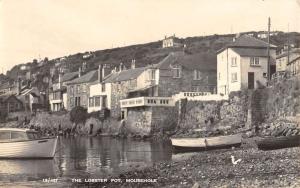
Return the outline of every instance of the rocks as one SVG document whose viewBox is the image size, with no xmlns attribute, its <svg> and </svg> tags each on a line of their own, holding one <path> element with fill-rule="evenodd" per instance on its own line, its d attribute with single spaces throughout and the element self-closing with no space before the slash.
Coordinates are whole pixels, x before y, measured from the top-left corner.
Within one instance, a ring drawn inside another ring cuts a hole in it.
<svg viewBox="0 0 300 188">
<path fill-rule="evenodd" d="M 278 136 L 288 136 L 297 135 L 300 133 L 300 129 L 297 123 L 288 121 L 283 119 L 279 119 L 270 123 L 265 123 L 260 127 L 262 127 L 261 134 L 264 136 L 269 136 L 269 135 L 277 137 Z"/>
</svg>

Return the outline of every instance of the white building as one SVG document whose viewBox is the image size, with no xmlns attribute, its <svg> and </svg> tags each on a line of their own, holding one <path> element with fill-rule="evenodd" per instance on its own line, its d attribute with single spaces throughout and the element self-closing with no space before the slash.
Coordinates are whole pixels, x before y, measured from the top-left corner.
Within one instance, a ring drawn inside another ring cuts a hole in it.
<svg viewBox="0 0 300 188">
<path fill-rule="evenodd" d="M 165 37 L 162 42 L 162 48 L 175 47 L 179 47 L 183 46 L 183 45 L 180 40 L 179 38 L 178 38 L 174 35 L 169 37 L 165 36 Z"/>
<path fill-rule="evenodd" d="M 258 88 L 259 84 L 266 85 L 267 81 L 268 63 L 268 55 L 267 51 L 268 43 L 247 35 L 243 35 L 238 38 L 234 39 L 234 41 L 226 47 L 218 52 L 217 57 L 217 86 L 218 94 L 222 94 L 227 95 L 233 91 L 238 91 L 242 89 L 254 89 Z M 276 46 L 270 44 L 270 61 L 272 64 L 275 60 L 276 50 Z"/>
</svg>

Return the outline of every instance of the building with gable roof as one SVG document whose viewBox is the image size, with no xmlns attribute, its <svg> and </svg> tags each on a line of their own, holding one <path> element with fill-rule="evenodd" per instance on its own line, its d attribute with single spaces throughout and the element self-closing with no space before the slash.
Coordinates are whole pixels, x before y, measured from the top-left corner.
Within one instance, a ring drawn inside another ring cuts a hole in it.
<svg viewBox="0 0 300 188">
<path fill-rule="evenodd" d="M 219 94 L 227 95 L 233 91 L 238 91 L 244 89 L 255 89 L 262 85 L 267 85 L 268 69 L 268 43 L 266 42 L 247 35 L 242 35 L 234 40 L 231 44 L 220 50 L 217 55 L 217 89 Z M 276 46 L 270 44 L 270 63 L 275 65 L 276 51 Z"/>
<path fill-rule="evenodd" d="M 49 96 L 50 110 L 53 111 L 59 111 L 65 109 L 66 109 L 67 103 L 67 87 L 66 83 L 76 78 L 77 78 L 79 73 L 76 71 L 77 72 L 63 73 L 65 74 L 59 73 L 58 79 L 53 82 L 49 92 Z"/>
</svg>

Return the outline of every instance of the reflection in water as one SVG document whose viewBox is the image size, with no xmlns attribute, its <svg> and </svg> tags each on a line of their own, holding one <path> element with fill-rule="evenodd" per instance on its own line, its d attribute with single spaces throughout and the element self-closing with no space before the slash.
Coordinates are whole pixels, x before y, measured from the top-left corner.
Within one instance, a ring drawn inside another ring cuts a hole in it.
<svg viewBox="0 0 300 188">
<path fill-rule="evenodd" d="M 126 139 L 114 139 L 107 137 L 78 137 L 74 138 L 60 138 L 58 143 L 56 156 L 55 156 L 54 160 L 0 160 L 0 182 L 29 181 L 39 181 L 43 178 L 56 177 L 62 180 L 69 180 L 70 178 L 101 177 L 105 177 L 109 174 L 117 174 L 135 165 L 148 165 L 154 162 L 169 160 L 171 160 L 172 156 L 171 147 L 170 143 L 162 142 L 143 142 Z M 15 175 L 13 179 L 10 178 L 11 175 Z"/>
</svg>

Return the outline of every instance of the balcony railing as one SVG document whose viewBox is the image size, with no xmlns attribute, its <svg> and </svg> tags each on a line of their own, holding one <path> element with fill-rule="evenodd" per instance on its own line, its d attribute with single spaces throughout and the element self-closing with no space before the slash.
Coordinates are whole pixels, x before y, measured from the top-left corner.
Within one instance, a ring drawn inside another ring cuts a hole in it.
<svg viewBox="0 0 300 188">
<path fill-rule="evenodd" d="M 175 104 L 174 100 L 170 97 L 136 97 L 138 98 L 133 98 L 120 100 L 121 108 L 133 107 L 144 106 L 175 106 Z"/>
</svg>

